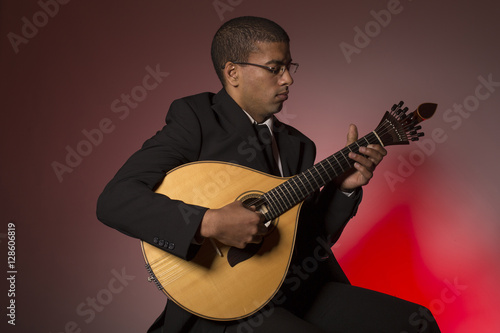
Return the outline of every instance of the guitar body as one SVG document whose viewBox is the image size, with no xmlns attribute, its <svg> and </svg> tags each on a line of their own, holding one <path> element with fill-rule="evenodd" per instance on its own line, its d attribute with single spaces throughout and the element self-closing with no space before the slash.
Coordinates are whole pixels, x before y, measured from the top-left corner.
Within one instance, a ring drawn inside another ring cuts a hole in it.
<svg viewBox="0 0 500 333">
<path fill-rule="evenodd" d="M 151 278 L 168 297 L 182 308 L 200 317 L 215 320 L 232 320 L 244 318 L 256 312 L 268 303 L 277 292 L 285 279 L 292 257 L 301 203 L 312 193 L 352 168 L 354 163 L 348 156 L 350 152 L 359 153 L 359 148 L 371 144 L 389 145 L 404 144 L 418 140 L 422 135 L 417 124 L 433 115 L 438 104 L 423 103 L 412 114 L 406 114 L 409 108 L 402 109 L 403 101 L 388 110 L 375 130 L 296 176 L 288 178 L 276 177 L 231 163 L 203 161 L 186 164 L 168 172 L 156 192 L 186 203 L 216 209 L 238 200 L 248 205 L 253 205 L 270 221 L 269 230 L 261 244 L 251 244 L 243 250 L 232 248 L 211 239 L 205 241 L 193 260 L 186 261 L 142 241 L 143 252 Z"/>
<path fill-rule="evenodd" d="M 187 261 L 177 257 L 142 241 L 143 254 L 150 272 L 156 283 L 170 299 L 184 309 L 200 317 L 215 320 L 233 320 L 243 318 L 256 312 L 268 303 L 276 293 L 285 279 L 292 256 L 300 207 L 299 203 L 272 221 L 269 230 L 260 247 L 247 259 L 232 265 L 227 261 L 234 255 L 230 251 L 230 247 L 212 240 L 205 240 L 194 259 Z M 288 179 L 274 176 L 230 163 L 205 161 L 183 165 L 169 172 L 156 191 L 169 197 L 187 203 L 215 209 L 222 207 L 236 200 L 243 201 L 257 197 L 283 183 Z M 214 245 L 219 249 L 222 256 L 217 252 Z M 239 250 L 231 247 L 231 251 Z"/>
</svg>

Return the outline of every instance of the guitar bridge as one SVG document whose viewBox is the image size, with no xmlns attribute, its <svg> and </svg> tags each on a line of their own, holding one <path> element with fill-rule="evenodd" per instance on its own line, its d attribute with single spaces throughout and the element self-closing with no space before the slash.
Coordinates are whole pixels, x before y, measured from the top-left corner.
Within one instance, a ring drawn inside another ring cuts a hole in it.
<svg viewBox="0 0 500 333">
<path fill-rule="evenodd" d="M 164 289 L 160 282 L 159 282 L 149 264 L 146 264 L 145 266 L 147 270 L 148 271 L 150 276 L 148 278 L 148 282 L 153 282 L 155 283 L 157 287 L 160 291 Z"/>
</svg>

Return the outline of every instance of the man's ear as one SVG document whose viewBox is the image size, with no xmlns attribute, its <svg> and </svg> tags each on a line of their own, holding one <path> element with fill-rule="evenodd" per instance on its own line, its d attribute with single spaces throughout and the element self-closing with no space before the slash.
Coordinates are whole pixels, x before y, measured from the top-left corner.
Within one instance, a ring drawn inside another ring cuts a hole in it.
<svg viewBox="0 0 500 333">
<path fill-rule="evenodd" d="M 239 69 L 236 65 L 231 62 L 227 62 L 223 70 L 223 73 L 226 84 L 231 85 L 229 86 L 237 87 L 239 83 L 238 81 L 239 75 Z"/>
</svg>

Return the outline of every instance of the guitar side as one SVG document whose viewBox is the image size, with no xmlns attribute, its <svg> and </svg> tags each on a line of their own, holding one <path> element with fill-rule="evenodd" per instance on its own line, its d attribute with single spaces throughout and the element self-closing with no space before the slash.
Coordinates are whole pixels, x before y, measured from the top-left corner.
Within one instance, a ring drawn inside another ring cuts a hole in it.
<svg viewBox="0 0 500 333">
<path fill-rule="evenodd" d="M 213 320 L 234 320 L 243 318 L 256 312 L 268 303 L 276 293 L 285 279 L 292 256 L 301 204 L 300 203 L 274 220 L 270 232 L 264 239 L 262 246 L 252 257 L 233 266 L 228 263 L 228 254 L 230 247 L 215 241 L 223 256 L 218 255 L 211 241 L 205 240 L 197 254 L 191 261 L 186 261 L 145 242 L 141 242 L 143 254 L 148 267 L 167 296 L 182 308 L 198 316 Z M 201 161 L 184 165 L 170 171 L 156 191 L 173 199 L 213 209 L 219 208 L 236 200 L 242 201 L 262 194 L 283 183 L 288 179 L 269 175 L 246 167 L 224 162 Z"/>
</svg>

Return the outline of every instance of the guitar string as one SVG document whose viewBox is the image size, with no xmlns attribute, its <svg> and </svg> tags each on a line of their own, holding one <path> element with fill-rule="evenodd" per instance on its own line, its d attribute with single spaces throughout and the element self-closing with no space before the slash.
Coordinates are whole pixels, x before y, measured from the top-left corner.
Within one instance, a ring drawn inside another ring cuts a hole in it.
<svg viewBox="0 0 500 333">
<path fill-rule="evenodd" d="M 271 196 L 274 194 L 274 199 L 279 205 L 281 210 L 291 208 L 293 201 L 299 199 L 307 197 L 315 188 L 324 185 L 327 181 L 331 181 L 334 173 L 336 177 L 342 171 L 352 166 L 351 160 L 347 159 L 346 154 L 349 151 L 359 152 L 360 144 L 363 140 L 368 144 L 377 142 L 370 133 L 340 151 L 325 159 L 306 171 L 270 191 Z M 153 264 L 157 279 L 161 279 L 161 285 L 167 285 L 181 278 L 187 273 L 193 270 L 193 267 L 188 268 L 182 272 L 175 272 L 175 264 L 171 266 L 171 263 L 167 260 L 160 261 L 156 260 Z M 332 156 L 337 161 L 337 165 L 333 164 Z M 342 155 L 341 162 L 335 155 Z M 382 131 L 381 136 L 386 135 Z M 300 186 L 297 180 L 303 185 Z M 295 200 L 290 201 L 289 197 Z M 286 198 L 286 203 L 282 198 Z M 339 166 L 341 170 L 338 170 Z M 316 183 L 316 186 L 312 183 Z"/>
<path fill-rule="evenodd" d="M 384 136 L 391 132 L 399 130 L 388 127 L 393 125 L 382 124 L 381 123 L 382 127 L 380 133 L 377 133 L 378 127 L 374 132 L 368 134 L 334 154 L 326 158 L 300 174 L 291 178 L 268 192 L 275 197 L 281 209 L 291 208 L 295 201 L 306 197 L 316 189 L 322 186 L 333 179 L 333 175 L 337 176 L 346 169 L 352 167 L 352 161 L 345 156 L 350 151 L 359 152 L 360 144 L 363 140 L 369 145 L 372 139 L 375 144 L 381 139 L 372 137 L 377 134 Z M 154 268 L 155 276 L 162 279 L 161 284 L 169 284 L 176 281 L 195 269 L 194 267 L 188 266 L 189 268 L 176 272 L 175 270 L 178 265 L 165 258 L 161 258 L 154 261 L 150 267 Z M 412 138 L 416 136 L 408 132 L 414 129 L 415 121 L 405 114 L 399 115 L 400 106 L 395 110 L 391 110 L 390 114 L 395 117 L 398 121 L 402 120 L 404 123 L 402 128 L 407 137 Z M 263 202 L 262 198 L 258 198 L 255 202 Z M 341 163 L 337 157 L 340 154 L 342 156 Z M 331 164 L 334 163 L 333 158 L 336 160 L 337 164 Z M 316 182 L 316 187 L 312 184 Z M 288 198 L 292 198 L 291 202 Z M 286 198 L 283 201 L 282 197 Z M 164 278 L 165 274 L 168 277 Z"/>
<path fill-rule="evenodd" d="M 292 207 L 306 197 L 315 190 L 312 180 L 316 183 L 319 188 L 327 183 L 323 177 L 327 177 L 331 182 L 332 178 L 332 171 L 337 177 L 339 174 L 329 161 L 333 156 L 344 173 L 345 166 L 352 168 L 351 160 L 346 158 L 345 153 L 349 151 L 359 152 L 360 145 L 357 143 L 364 140 L 370 145 L 368 138 L 371 135 L 376 136 L 377 133 L 380 137 L 384 137 L 389 133 L 397 132 L 400 129 L 395 127 L 392 122 L 387 123 L 388 119 L 384 116 L 383 120 L 379 126 L 375 131 L 370 133 L 338 152 L 318 163 L 304 172 L 292 178 L 294 181 L 287 181 L 268 192 L 271 198 L 270 209 L 273 215 L 279 215 L 280 213 L 276 206 L 276 202 L 279 205 L 282 212 Z M 406 134 L 406 139 L 413 137 L 410 132 L 417 123 L 412 115 L 396 114 L 399 109 L 389 114 L 397 120 L 401 128 L 401 122 L 405 122 L 402 134 Z M 290 202 L 283 189 L 290 193 L 291 189 L 297 195 L 297 199 L 296 203 Z M 309 191 L 305 185 L 301 188 L 295 181 L 297 177 L 301 182 L 304 177 L 311 188 Z M 342 163 L 337 160 L 336 154 L 341 154 L 343 158 Z M 376 140 L 372 137 L 372 143 L 380 143 L 380 138 L 378 136 Z M 325 161 L 330 165 L 330 171 L 326 169 Z M 301 192 L 302 196 L 298 196 L 297 189 Z M 304 197 L 302 189 L 308 194 Z M 318 184 L 318 175 L 322 182 Z M 283 196 L 289 203 L 284 203 Z M 283 195 L 277 193 L 281 190 Z M 321 167 L 323 171 L 317 169 Z M 306 175 L 308 171 L 310 176 Z M 315 172 L 316 176 L 312 173 Z"/>
<path fill-rule="evenodd" d="M 332 178 L 332 172 L 337 176 L 340 174 L 330 162 L 332 156 L 337 162 L 343 173 L 347 167 L 352 167 L 351 161 L 346 158 L 344 152 L 351 151 L 359 152 L 360 145 L 358 143 L 364 139 L 370 145 L 368 138 L 372 134 L 376 136 L 377 130 L 379 135 L 376 140 L 372 137 L 372 143 L 380 143 L 380 136 L 383 137 L 389 133 L 404 134 L 398 136 L 406 136 L 405 140 L 415 137 L 410 132 L 416 123 L 414 115 L 407 115 L 403 113 L 398 108 L 389 112 L 391 117 L 395 118 L 400 126 L 404 123 L 402 130 L 393 126 L 393 121 L 390 121 L 386 115 L 375 131 L 368 134 L 362 138 L 333 155 L 318 163 L 306 171 L 309 171 L 310 176 L 305 172 L 296 176 L 281 184 L 264 195 L 265 201 L 257 200 L 257 204 L 268 204 L 271 215 L 277 216 L 282 212 L 292 207 L 295 203 L 289 201 L 283 189 L 290 193 L 295 193 L 297 203 L 306 197 L 315 190 L 312 180 L 320 187 L 326 183 L 322 176 L 326 176 L 330 181 Z M 342 162 L 337 159 L 336 154 L 341 154 L 344 158 Z M 317 176 L 322 179 L 322 185 L 318 184 Z M 330 165 L 330 172 L 326 168 L 325 161 Z M 302 183 L 302 187 L 296 183 L 296 178 Z M 317 169 L 320 165 L 323 171 Z M 284 202 L 283 197 L 289 202 Z M 311 188 L 309 190 L 306 184 Z M 300 197 L 297 191 L 300 191 Z M 302 190 L 305 190 L 305 196 Z M 303 179 L 307 182 L 304 184 Z M 280 189 L 283 194 L 279 193 Z M 277 204 L 280 206 L 278 210 Z M 315 172 L 316 176 L 312 174 Z"/>
<path fill-rule="evenodd" d="M 271 191 L 277 192 L 281 187 L 286 188 L 290 193 L 289 189 L 290 189 L 297 194 L 297 188 L 301 193 L 303 197 L 297 196 L 299 202 L 300 200 L 305 198 L 301 187 L 297 185 L 294 178 L 298 178 L 302 183 L 302 178 L 305 178 L 306 182 L 309 184 L 310 190 L 305 186 L 302 187 L 308 195 L 314 191 L 315 187 L 312 183 L 313 180 L 318 188 L 326 184 L 325 178 L 327 177 L 329 181 L 332 180 L 332 171 L 337 177 L 338 173 L 332 165 L 330 161 L 331 156 L 318 163 L 313 167 L 307 170 L 302 174 L 297 177 L 293 177 L 294 181 L 293 182 L 286 182 Z M 345 170 L 344 166 L 348 166 L 351 167 L 350 161 L 345 158 L 345 154 L 341 151 L 340 153 L 344 156 L 344 161 L 338 163 L 343 171 Z M 349 147 L 342 149 L 346 152 L 348 150 L 353 151 L 357 150 Z M 366 136 L 357 141 L 362 141 L 363 139 L 369 143 L 371 142 L 367 140 Z M 272 201 L 276 201 L 281 205 L 279 197 Z M 359 150 L 360 145 L 356 142 L 351 145 L 356 145 Z M 285 207 L 290 208 L 294 205 L 290 203 Z M 328 165 L 325 164 L 325 160 L 329 165 L 331 171 L 327 170 Z M 318 183 L 318 176 L 321 180 L 321 183 Z M 323 171 L 319 170 L 318 167 L 322 167 Z M 333 157 L 339 161 L 334 155 Z M 272 195 L 275 193 L 271 192 L 270 194 Z M 313 173 L 314 171 L 316 174 L 315 176 Z M 295 189 L 293 184 L 295 184 Z M 309 174 L 308 176 L 307 171 Z"/>
</svg>

